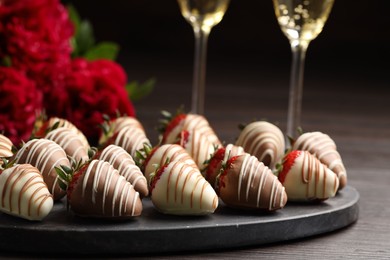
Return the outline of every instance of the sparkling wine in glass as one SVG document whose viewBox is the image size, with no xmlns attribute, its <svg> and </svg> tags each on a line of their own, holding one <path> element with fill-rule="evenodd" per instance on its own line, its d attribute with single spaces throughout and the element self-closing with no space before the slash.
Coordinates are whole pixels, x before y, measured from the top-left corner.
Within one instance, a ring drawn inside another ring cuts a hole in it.
<svg viewBox="0 0 390 260">
<path fill-rule="evenodd" d="M 222 19 L 228 7 L 230 0 L 178 0 L 181 12 L 185 19 L 192 25 L 195 36 L 195 48 L 193 80 L 192 92 L 191 109 L 192 113 L 203 114 L 204 112 L 204 100 L 205 90 L 206 68 L 207 43 L 210 32 L 213 26 L 217 25 Z"/>
<path fill-rule="evenodd" d="M 334 0 L 273 0 L 275 12 L 277 19 L 281 29 L 288 39 L 290 43 L 292 51 L 292 62 L 290 83 L 289 98 L 287 121 L 287 134 L 292 137 L 296 135 L 298 127 L 301 127 L 301 109 L 303 85 L 304 64 L 307 49 L 310 42 L 318 36 L 323 29 L 333 6 Z"/>
</svg>

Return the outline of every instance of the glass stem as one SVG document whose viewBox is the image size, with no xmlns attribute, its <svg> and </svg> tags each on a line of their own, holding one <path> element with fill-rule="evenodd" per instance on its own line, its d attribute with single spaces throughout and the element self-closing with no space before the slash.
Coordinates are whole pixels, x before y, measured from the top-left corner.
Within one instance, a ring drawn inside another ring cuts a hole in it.
<svg viewBox="0 0 390 260">
<path fill-rule="evenodd" d="M 204 29 L 200 27 L 194 27 L 195 39 L 194 69 L 193 74 L 192 99 L 191 109 L 192 113 L 200 114 L 204 114 L 205 87 L 206 75 L 206 69 L 207 47 L 207 43 L 210 30 Z"/>
<path fill-rule="evenodd" d="M 296 137 L 298 128 L 301 127 L 301 114 L 302 100 L 304 68 L 305 59 L 308 43 L 296 42 L 291 42 L 292 56 L 292 62 L 290 80 L 289 101 L 288 105 L 287 126 L 287 135 L 291 137 Z"/>
</svg>

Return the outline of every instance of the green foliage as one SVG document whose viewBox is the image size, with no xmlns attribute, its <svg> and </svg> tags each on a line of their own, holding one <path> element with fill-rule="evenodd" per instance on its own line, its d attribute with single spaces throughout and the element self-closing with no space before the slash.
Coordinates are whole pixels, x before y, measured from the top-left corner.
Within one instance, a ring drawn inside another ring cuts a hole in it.
<svg viewBox="0 0 390 260">
<path fill-rule="evenodd" d="M 75 30 L 74 36 L 72 37 L 71 42 L 73 48 L 72 57 L 83 57 L 89 60 L 103 59 L 114 60 L 116 59 L 119 50 L 119 46 L 115 43 L 111 42 L 104 42 L 96 44 L 92 25 L 89 21 L 81 18 L 78 13 L 74 6 L 70 5 L 67 7 L 70 19 L 73 22 Z"/>
<path fill-rule="evenodd" d="M 74 23 L 75 33 L 71 40 L 72 48 L 72 58 L 82 57 L 90 61 L 99 59 L 116 60 L 120 49 L 119 45 L 113 42 L 107 41 L 96 43 L 92 25 L 89 21 L 81 18 L 74 6 L 68 4 L 68 11 L 70 19 Z M 156 82 L 155 78 L 152 78 L 142 83 L 138 83 L 136 80 L 131 82 L 126 85 L 126 89 L 130 99 L 133 101 L 143 98 L 151 93 Z"/>
<path fill-rule="evenodd" d="M 59 182 L 58 183 L 61 189 L 65 191 L 67 190 L 68 186 L 72 179 L 73 175 L 73 170 L 70 168 L 64 165 L 60 165 L 60 167 L 55 167 L 55 170 L 59 178 L 58 177 Z"/>
<path fill-rule="evenodd" d="M 111 60 L 115 60 L 119 51 L 119 45 L 115 43 L 111 42 L 101 42 L 90 48 L 85 52 L 84 56 L 87 60 L 106 59 Z"/>
<path fill-rule="evenodd" d="M 142 98 L 143 98 L 151 93 L 154 87 L 156 80 L 153 78 L 150 79 L 142 83 L 140 83 L 137 81 L 133 81 L 127 84 L 126 86 L 126 90 L 129 95 L 130 99 L 134 101 L 139 100 Z"/>
</svg>

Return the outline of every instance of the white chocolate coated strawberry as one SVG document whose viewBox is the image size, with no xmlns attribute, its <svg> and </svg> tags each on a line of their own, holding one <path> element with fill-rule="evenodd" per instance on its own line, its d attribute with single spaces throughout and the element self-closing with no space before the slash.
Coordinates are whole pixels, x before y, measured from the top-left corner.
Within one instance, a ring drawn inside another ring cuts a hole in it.
<svg viewBox="0 0 390 260">
<path fill-rule="evenodd" d="M 307 151 L 292 151 L 296 153 L 294 161 L 290 166 L 289 170 L 286 171 L 279 174 L 279 178 L 286 189 L 289 200 L 294 201 L 317 200 L 324 200 L 335 196 L 337 192 L 339 184 L 339 180 L 336 174 L 323 164 L 315 157 Z"/>
<path fill-rule="evenodd" d="M 192 131 L 195 129 L 199 132 L 203 134 L 208 138 L 210 142 L 217 145 L 221 145 L 221 142 L 213 129 L 212 129 L 207 120 L 204 116 L 196 114 L 187 114 L 183 120 L 181 120 L 179 124 L 173 129 L 171 131 L 166 137 L 164 141 L 164 143 L 176 143 L 177 139 L 182 131 Z"/>
<path fill-rule="evenodd" d="M 155 178 L 152 182 L 151 193 L 151 198 L 154 205 L 159 211 L 166 214 L 183 215 L 201 215 L 213 213 L 218 206 L 218 197 L 211 185 L 204 179 L 198 169 L 180 161 L 174 161 L 162 167 L 156 174 Z"/>
<path fill-rule="evenodd" d="M 20 164 L 4 170 L 0 175 L 0 194 L 1 201 L 0 210 L 5 213 L 29 220 L 39 221 L 43 219 L 51 212 L 53 205 L 53 199 L 38 169 L 29 164 Z"/>
<path fill-rule="evenodd" d="M 285 141 L 284 136 L 281 130 L 275 125 L 265 121 L 257 121 L 249 124 L 244 128 L 237 139 L 236 144 L 242 146 L 246 152 L 251 154 L 255 156 L 262 162 L 273 170 L 275 169 L 276 164 L 280 162 L 284 155 L 285 149 Z"/>
<path fill-rule="evenodd" d="M 7 137 L 1 134 L 0 135 L 0 158 L 4 158 L 11 157 L 13 154 L 12 149 L 12 145 L 13 145 L 11 140 Z M 1 166 L 1 162 L 0 164 Z"/>
<path fill-rule="evenodd" d="M 294 143 L 293 148 L 295 150 L 307 150 L 316 157 L 324 164 L 335 173 L 336 173 L 340 181 L 339 190 L 346 186 L 347 182 L 347 173 L 344 165 L 342 161 L 341 156 L 337 150 L 335 142 L 326 134 L 316 131 L 318 132 L 308 132 L 300 135 Z"/>
<path fill-rule="evenodd" d="M 206 167 L 207 163 L 206 163 L 211 157 L 215 152 L 217 148 L 208 138 L 207 136 L 198 130 L 195 129 L 191 131 L 182 131 L 181 133 L 180 144 L 189 154 L 193 159 L 200 170 L 202 170 Z"/>
<path fill-rule="evenodd" d="M 156 171 L 156 167 L 159 167 L 165 164 L 168 160 L 171 162 L 176 161 L 180 161 L 188 164 L 193 167 L 197 167 L 197 166 L 193 159 L 183 147 L 177 144 L 165 144 L 154 148 L 148 158 L 145 162 L 144 169 L 144 174 L 150 185 L 150 175 Z"/>
</svg>

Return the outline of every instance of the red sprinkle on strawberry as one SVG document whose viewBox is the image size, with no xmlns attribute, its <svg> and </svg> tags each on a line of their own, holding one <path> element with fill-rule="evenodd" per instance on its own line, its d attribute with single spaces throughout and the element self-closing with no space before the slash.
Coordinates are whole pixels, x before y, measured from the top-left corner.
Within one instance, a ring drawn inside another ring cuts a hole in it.
<svg viewBox="0 0 390 260">
<path fill-rule="evenodd" d="M 220 164 L 224 158 L 226 149 L 225 147 L 220 147 L 211 158 L 209 162 L 205 172 L 204 175 L 206 179 L 206 180 L 210 181 L 212 178 L 212 177 L 217 170 L 220 170 L 218 169 L 220 165 Z"/>
<path fill-rule="evenodd" d="M 218 182 L 216 189 L 217 194 L 219 194 L 219 191 L 221 187 L 225 188 L 226 186 L 225 182 L 224 180 L 227 174 L 228 174 L 228 170 L 231 169 L 236 160 L 239 158 L 239 155 L 231 157 L 227 161 L 225 165 L 224 163 L 222 170 L 221 168 L 221 173 L 218 178 L 217 182 Z"/>
<path fill-rule="evenodd" d="M 324 200 L 335 196 L 339 185 L 339 181 L 337 175 L 326 166 L 319 161 L 316 157 L 307 151 L 297 150 L 293 150 L 287 154 L 284 159 L 281 171 L 278 178 L 285 188 L 290 201 L 311 201 Z"/>
<path fill-rule="evenodd" d="M 185 147 L 189 140 L 190 134 L 190 132 L 186 130 L 185 130 L 180 133 L 181 137 L 180 138 L 180 142 L 181 146 Z"/>
<path fill-rule="evenodd" d="M 295 161 L 297 157 L 299 157 L 302 152 L 302 151 L 297 150 L 293 150 L 286 155 L 283 160 L 283 163 L 281 171 L 278 176 L 279 179 L 282 184 L 284 183 L 287 173 L 289 172 Z"/>
<path fill-rule="evenodd" d="M 175 127 L 177 127 L 180 123 L 181 122 L 186 118 L 187 114 L 181 113 L 180 113 L 171 119 L 171 120 L 166 126 L 164 130 L 164 131 L 162 139 L 162 143 L 165 143 L 165 141 L 167 137 Z"/>
<path fill-rule="evenodd" d="M 81 169 L 75 172 L 71 177 L 71 179 L 69 183 L 67 189 L 66 187 L 67 196 L 67 200 L 70 201 L 71 201 L 71 196 L 74 189 L 77 184 L 79 179 L 85 172 L 88 167 L 88 164 L 85 164 Z"/>
<path fill-rule="evenodd" d="M 169 163 L 169 161 L 168 160 L 165 164 L 158 168 L 151 178 L 150 187 L 149 191 L 151 195 L 152 193 L 152 192 L 161 176 L 164 172 Z"/>
</svg>

